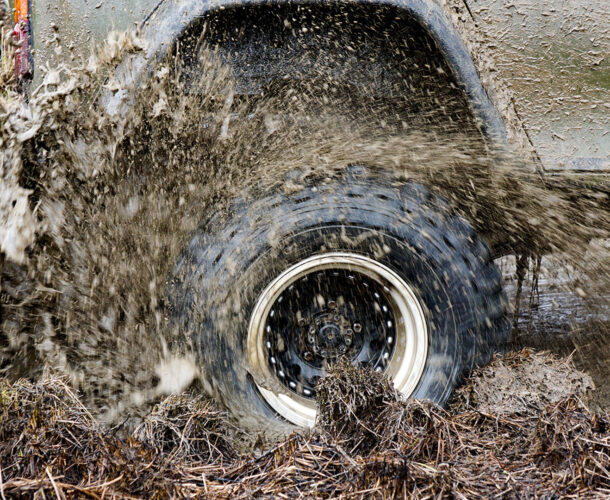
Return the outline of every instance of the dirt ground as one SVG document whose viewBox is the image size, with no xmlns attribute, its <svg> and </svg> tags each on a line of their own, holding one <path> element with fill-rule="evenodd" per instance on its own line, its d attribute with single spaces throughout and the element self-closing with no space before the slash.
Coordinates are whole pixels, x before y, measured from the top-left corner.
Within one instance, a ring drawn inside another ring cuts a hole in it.
<svg viewBox="0 0 610 500">
<path fill-rule="evenodd" d="M 309 433 L 294 433 L 273 446 L 253 452 L 243 451 L 246 437 L 233 427 L 227 415 L 209 401 L 189 393 L 164 399 L 138 426 L 127 423 L 111 429 L 101 427 L 63 380 L 48 375 L 38 382 L 0 383 L 0 495 L 4 498 L 187 498 L 399 498 L 607 498 L 610 491 L 610 413 L 591 413 L 584 402 L 592 385 L 589 377 L 575 369 L 569 360 L 527 350 L 500 357 L 479 372 L 457 394 L 448 412 L 430 404 L 402 401 L 383 374 L 338 364 L 319 384 L 318 398 L 319 414 L 316 427 Z M 569 381 L 549 391 L 549 383 L 560 378 Z"/>
</svg>

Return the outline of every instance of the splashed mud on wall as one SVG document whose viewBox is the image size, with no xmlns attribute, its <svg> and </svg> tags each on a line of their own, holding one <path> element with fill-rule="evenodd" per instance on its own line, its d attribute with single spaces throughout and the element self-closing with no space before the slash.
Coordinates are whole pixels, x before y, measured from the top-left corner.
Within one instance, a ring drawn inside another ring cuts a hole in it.
<svg viewBox="0 0 610 500">
<path fill-rule="evenodd" d="M 482 148 L 480 136 L 446 123 L 436 130 L 412 125 L 422 118 L 412 114 L 392 116 L 382 101 L 364 91 L 356 96 L 310 82 L 253 100 L 236 98 L 236 83 L 230 68 L 220 63 L 215 52 L 204 48 L 198 55 L 198 75 L 184 70 L 179 59 L 167 59 L 137 91 L 136 104 L 124 115 L 110 116 L 96 99 L 101 91 L 118 91 L 118 82 L 104 77 L 126 53 L 142 50 L 141 41 L 131 36 L 113 34 L 103 48 L 79 68 L 63 64 L 46 71 L 27 108 L 14 96 L 0 96 L 1 146 L 0 249 L 2 253 L 0 319 L 1 367 L 6 374 L 35 376 L 45 362 L 66 375 L 84 392 L 86 404 L 111 421 L 157 397 L 162 390 L 179 390 L 199 375 L 205 384 L 205 373 L 197 373 L 190 338 L 168 321 L 165 285 L 179 256 L 193 232 L 213 213 L 220 219 L 231 210 L 231 200 L 238 197 L 247 202 L 261 192 L 298 189 L 340 174 L 348 165 L 363 164 L 386 171 L 393 182 L 417 180 L 444 197 L 494 243 L 502 242 L 514 251 L 534 253 L 561 249 L 567 262 L 581 267 L 590 237 L 606 238 L 609 228 L 599 211 L 607 199 L 574 200 L 560 191 L 551 192 L 520 158 Z M 599 281 L 599 273 L 588 277 L 583 289 Z M 176 381 L 167 366 L 178 366 L 181 377 Z M 439 109 L 454 109 L 451 94 Z M 298 169 L 298 183 L 286 175 Z"/>
</svg>

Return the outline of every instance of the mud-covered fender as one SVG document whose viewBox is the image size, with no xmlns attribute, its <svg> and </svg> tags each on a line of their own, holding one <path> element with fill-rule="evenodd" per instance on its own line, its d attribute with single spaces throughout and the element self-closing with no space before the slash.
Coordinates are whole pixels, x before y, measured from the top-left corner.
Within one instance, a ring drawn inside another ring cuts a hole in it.
<svg viewBox="0 0 610 500">
<path fill-rule="evenodd" d="M 355 5 L 368 4 L 390 6 L 404 10 L 420 23 L 435 41 L 469 100 L 475 115 L 480 121 L 482 130 L 490 141 L 498 145 L 505 145 L 507 141 L 506 127 L 498 111 L 491 101 L 482 84 L 471 54 L 451 22 L 437 3 L 432 0 L 348 0 Z M 132 55 L 118 67 L 117 76 L 126 89 L 134 88 L 171 49 L 178 38 L 198 19 L 215 11 L 242 6 L 297 4 L 316 4 L 309 0 L 161 0 L 141 24 L 141 34 L 146 44 L 145 52 Z M 132 99 L 127 89 L 104 97 L 104 103 L 108 111 L 112 113 L 122 112 Z"/>
</svg>

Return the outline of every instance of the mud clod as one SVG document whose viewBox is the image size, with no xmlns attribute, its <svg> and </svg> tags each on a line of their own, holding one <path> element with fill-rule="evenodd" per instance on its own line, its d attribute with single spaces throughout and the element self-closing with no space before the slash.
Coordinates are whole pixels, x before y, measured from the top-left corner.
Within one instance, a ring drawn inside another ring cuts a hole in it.
<svg viewBox="0 0 610 500">
<path fill-rule="evenodd" d="M 549 353 L 539 353 L 527 348 L 517 352 L 510 353 L 499 357 L 476 373 L 469 384 L 457 390 L 454 399 L 455 409 L 470 409 L 486 413 L 504 414 L 517 413 L 525 413 L 542 410 L 546 407 L 572 395 L 586 399 L 595 387 L 591 377 L 575 368 L 570 358 L 562 358 Z"/>
</svg>

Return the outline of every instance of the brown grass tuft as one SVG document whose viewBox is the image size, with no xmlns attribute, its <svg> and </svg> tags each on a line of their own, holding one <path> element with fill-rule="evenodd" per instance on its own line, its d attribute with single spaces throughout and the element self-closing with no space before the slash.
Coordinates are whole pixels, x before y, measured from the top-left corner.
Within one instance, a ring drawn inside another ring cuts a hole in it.
<svg viewBox="0 0 610 500">
<path fill-rule="evenodd" d="M 180 498 L 198 496 L 205 498 L 259 498 L 263 497 L 318 498 L 607 498 L 610 493 L 610 414 L 592 414 L 577 395 L 564 397 L 541 408 L 532 406 L 526 411 L 496 414 L 480 411 L 469 405 L 448 412 L 431 404 L 400 400 L 390 383 L 382 375 L 342 363 L 319 383 L 320 413 L 317 428 L 307 434 L 295 433 L 262 454 L 239 453 L 234 430 L 226 415 L 209 402 L 193 395 L 173 396 L 160 403 L 135 431 L 100 427 L 64 380 L 50 376 L 39 382 L 0 383 L 0 491 L 6 498 L 42 496 L 65 498 Z M 523 362 L 549 357 L 529 352 Z M 510 363 L 517 362 L 513 353 Z"/>
</svg>

